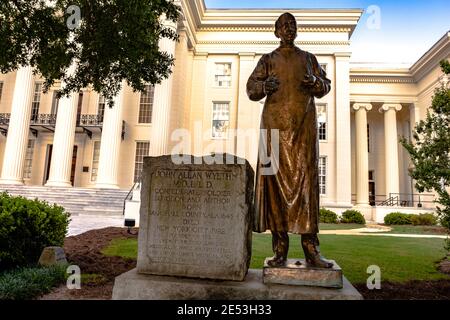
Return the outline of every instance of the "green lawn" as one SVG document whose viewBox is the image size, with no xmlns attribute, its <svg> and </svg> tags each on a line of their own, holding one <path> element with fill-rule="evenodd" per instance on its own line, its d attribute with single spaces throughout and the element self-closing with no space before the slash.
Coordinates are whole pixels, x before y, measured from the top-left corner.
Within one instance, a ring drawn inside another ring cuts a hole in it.
<svg viewBox="0 0 450 320">
<path fill-rule="evenodd" d="M 336 224 L 332 224 L 320 223 L 319 225 L 319 229 L 322 230 L 347 230 L 364 228 L 365 226 L 366 225 L 354 224 L 342 224 L 344 223 Z"/>
<path fill-rule="evenodd" d="M 424 226 L 402 225 L 394 225 L 392 226 L 388 226 L 392 228 L 392 230 L 391 231 L 386 233 L 401 234 L 418 234 L 439 235 L 446 235 L 446 229 L 442 227 L 436 226 Z"/>
<path fill-rule="evenodd" d="M 403 282 L 411 280 L 425 280 L 448 279 L 450 278 L 436 271 L 435 264 L 445 256 L 444 239 L 424 239 L 404 238 L 361 236 L 329 235 L 320 235 L 321 251 L 326 258 L 336 260 L 343 270 L 346 277 L 353 283 L 365 283 L 368 276 L 366 272 L 367 268 L 372 265 L 378 265 L 381 269 L 383 281 Z M 272 256 L 271 247 L 271 236 L 266 234 L 254 234 L 251 268 L 262 268 L 263 262 L 266 257 Z M 133 239 L 115 240 L 102 252 L 106 255 L 119 256 L 136 259 L 137 254 L 137 240 Z M 291 235 L 290 257 L 295 258 L 303 257 L 300 247 L 300 236 Z"/>
</svg>

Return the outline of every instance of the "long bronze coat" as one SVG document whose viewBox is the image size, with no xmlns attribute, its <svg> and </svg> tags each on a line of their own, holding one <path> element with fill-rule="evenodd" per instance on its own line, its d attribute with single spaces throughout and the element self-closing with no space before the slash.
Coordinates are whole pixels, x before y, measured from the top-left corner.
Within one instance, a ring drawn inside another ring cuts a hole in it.
<svg viewBox="0 0 450 320">
<path fill-rule="evenodd" d="M 255 211 L 254 232 L 264 232 L 268 229 L 277 232 L 290 232 L 298 234 L 305 234 L 318 233 L 319 193 L 318 163 L 319 153 L 317 115 L 314 97 L 320 98 L 326 95 L 330 90 L 331 81 L 326 78 L 326 74 L 317 61 L 315 56 L 296 47 L 281 46 L 271 53 L 263 55 L 247 83 L 247 94 L 252 101 L 259 101 L 265 97 L 264 82 L 269 76 L 275 76 L 280 82 L 278 90 L 267 97 L 261 119 L 261 129 L 267 129 L 267 155 L 271 153 L 271 140 L 270 129 L 279 129 L 279 155 L 278 172 L 274 175 L 261 175 L 261 165 L 258 160 L 255 200 Z M 302 82 L 306 74 L 314 74 L 318 80 L 315 87 L 309 90 L 302 88 Z"/>
</svg>

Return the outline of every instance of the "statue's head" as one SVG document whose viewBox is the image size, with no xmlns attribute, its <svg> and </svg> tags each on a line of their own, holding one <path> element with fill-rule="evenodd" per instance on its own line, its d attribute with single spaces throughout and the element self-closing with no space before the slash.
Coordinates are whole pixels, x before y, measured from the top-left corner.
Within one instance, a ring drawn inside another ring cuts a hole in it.
<svg viewBox="0 0 450 320">
<path fill-rule="evenodd" d="M 295 18 L 292 14 L 288 13 L 283 13 L 277 20 L 275 24 L 275 35 L 279 38 L 284 42 L 290 44 L 292 44 L 297 37 L 297 22 Z"/>
</svg>

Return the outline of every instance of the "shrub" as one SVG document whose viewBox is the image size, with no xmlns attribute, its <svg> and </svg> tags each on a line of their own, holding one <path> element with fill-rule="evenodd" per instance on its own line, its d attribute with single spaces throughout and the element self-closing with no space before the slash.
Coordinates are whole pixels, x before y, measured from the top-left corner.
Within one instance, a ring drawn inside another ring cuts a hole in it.
<svg viewBox="0 0 450 320">
<path fill-rule="evenodd" d="M 64 208 L 56 205 L 51 206 L 47 203 L 37 199 L 33 200 L 29 200 L 22 197 L 13 197 L 6 193 L 0 194 L 0 270 L 20 266 L 24 266 L 37 263 L 40 255 L 43 249 L 48 246 L 62 246 L 66 235 L 69 222 L 69 214 L 64 211 Z"/>
<path fill-rule="evenodd" d="M 342 216 L 340 220 L 341 223 L 347 223 L 364 224 L 366 223 L 365 219 L 361 213 L 362 212 L 360 212 L 356 210 L 348 210 L 344 212 L 343 212 Z"/>
<path fill-rule="evenodd" d="M 412 220 L 411 219 L 412 215 L 398 212 L 394 212 L 389 214 L 384 217 L 384 221 L 386 225 L 408 225 L 412 224 Z"/>
<path fill-rule="evenodd" d="M 49 293 L 51 289 L 61 283 L 63 283 L 66 278 L 66 270 L 67 266 L 59 265 L 56 266 L 46 267 L 22 268 L 0 274 L 0 300 L 18 300 L 33 299 L 43 294 Z"/>
<path fill-rule="evenodd" d="M 324 223 L 337 224 L 338 222 L 338 217 L 336 213 L 330 210 L 324 209 L 326 208 L 321 208 L 319 212 L 319 217 L 320 223 Z"/>
<path fill-rule="evenodd" d="M 412 215 L 411 217 L 411 221 L 413 225 L 418 226 L 432 226 L 437 225 L 438 220 L 436 216 L 430 213 L 424 213 L 426 214 Z"/>
</svg>

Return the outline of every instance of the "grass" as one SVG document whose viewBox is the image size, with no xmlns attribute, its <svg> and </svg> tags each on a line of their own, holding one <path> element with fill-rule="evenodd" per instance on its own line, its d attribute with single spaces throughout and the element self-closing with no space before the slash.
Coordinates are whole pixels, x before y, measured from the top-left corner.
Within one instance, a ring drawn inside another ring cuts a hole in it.
<svg viewBox="0 0 450 320">
<path fill-rule="evenodd" d="M 334 224 L 320 223 L 319 225 L 319 229 L 322 230 L 347 230 L 364 228 L 365 226 L 366 225 L 354 224 L 344 224 L 342 223 L 338 224 Z"/>
<path fill-rule="evenodd" d="M 448 277 L 436 271 L 435 263 L 442 259 L 445 255 L 445 250 L 443 249 L 444 241 L 440 239 L 427 239 L 405 238 L 358 236 L 330 235 L 320 235 L 321 251 L 326 258 L 336 260 L 343 270 L 345 276 L 353 283 L 365 283 L 368 276 L 366 271 L 369 266 L 376 265 L 380 267 L 383 281 L 404 282 L 411 280 L 434 280 Z M 258 235 L 254 238 L 251 268 L 259 268 L 266 257 L 271 256 L 270 248 L 271 240 L 270 235 Z M 294 258 L 303 257 L 303 253 L 300 249 L 300 237 L 291 235 L 291 242 L 290 257 Z"/>
<path fill-rule="evenodd" d="M 107 281 L 106 277 L 100 274 L 81 274 L 81 284 L 84 285 L 100 285 L 106 283 Z"/>
<path fill-rule="evenodd" d="M 389 232 L 385 232 L 387 233 L 398 234 L 417 234 L 438 235 L 446 235 L 446 229 L 442 227 L 436 226 L 424 226 L 402 225 L 391 225 L 393 226 L 388 226 L 392 228 L 393 229 Z"/>
<path fill-rule="evenodd" d="M 26 300 L 33 299 L 50 292 L 52 288 L 65 281 L 66 277 L 66 266 L 55 266 L 51 267 L 30 267 L 17 269 L 0 273 L 0 300 Z"/>
<path fill-rule="evenodd" d="M 112 240 L 109 246 L 105 248 L 100 252 L 106 256 L 116 256 L 129 259 L 137 259 L 138 248 L 137 243 L 137 239 L 127 239 L 124 238 L 120 239 L 116 239 Z"/>
<path fill-rule="evenodd" d="M 438 272 L 435 264 L 445 256 L 444 239 L 427 239 L 361 236 L 328 235 L 320 235 L 322 253 L 326 258 L 336 260 L 343 270 L 346 277 L 353 283 L 365 283 L 368 277 L 367 268 L 372 265 L 380 266 L 383 281 L 402 282 L 413 280 L 426 280 L 449 279 L 449 277 Z M 264 259 L 273 255 L 271 249 L 271 235 L 265 234 L 254 234 L 251 268 L 258 269 L 262 268 Z M 116 239 L 102 252 L 106 255 L 137 259 L 137 239 Z M 303 253 L 300 249 L 300 236 L 291 235 L 290 258 L 303 258 Z"/>
</svg>

